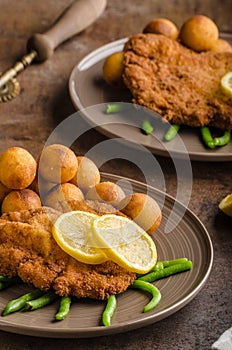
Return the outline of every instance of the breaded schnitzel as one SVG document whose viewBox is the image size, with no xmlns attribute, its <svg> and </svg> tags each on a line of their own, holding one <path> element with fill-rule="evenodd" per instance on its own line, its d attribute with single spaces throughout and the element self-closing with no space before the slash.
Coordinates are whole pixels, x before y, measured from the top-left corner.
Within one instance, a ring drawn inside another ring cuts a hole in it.
<svg viewBox="0 0 232 350">
<path fill-rule="evenodd" d="M 185 47 L 178 42 L 161 35 L 151 34 L 138 34 L 129 39 L 124 48 L 124 68 L 123 79 L 125 84 L 131 92 L 135 103 L 148 107 L 161 115 L 163 119 L 172 123 L 193 126 L 214 126 L 224 130 L 232 130 L 232 99 L 224 94 L 220 86 L 220 80 L 227 72 L 232 71 L 232 53 L 213 53 L 207 52 L 201 53 L 197 53 Z"/>
<path fill-rule="evenodd" d="M 136 274 L 126 270 L 111 261 L 96 265 L 85 264 L 78 261 L 67 254 L 58 246 L 51 233 L 52 224 L 61 213 L 51 208 L 44 207 L 39 209 L 3 214 L 0 219 L 0 274 L 10 277 L 18 275 L 24 282 L 29 283 L 40 289 L 45 291 L 53 288 L 58 295 L 72 295 L 78 297 L 87 297 L 102 300 L 108 298 L 109 295 L 120 293 L 126 290 L 136 277 Z M 75 204 L 73 201 L 72 206 L 73 210 L 77 209 L 82 210 L 86 210 L 86 203 L 78 202 Z"/>
</svg>

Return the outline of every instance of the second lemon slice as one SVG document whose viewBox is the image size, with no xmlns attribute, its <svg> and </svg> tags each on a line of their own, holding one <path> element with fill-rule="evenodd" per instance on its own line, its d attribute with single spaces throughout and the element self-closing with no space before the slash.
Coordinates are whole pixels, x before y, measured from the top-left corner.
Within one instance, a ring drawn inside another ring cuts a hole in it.
<svg viewBox="0 0 232 350">
<path fill-rule="evenodd" d="M 149 235 L 139 226 L 134 222 L 124 217 L 111 214 L 104 215 L 93 221 L 92 224 L 96 234 L 94 235 L 98 247 L 101 248 L 108 257 L 119 265 L 130 271 L 138 273 L 145 273 L 151 270 L 151 269 L 155 264 L 157 260 L 157 252 L 155 243 Z"/>
<path fill-rule="evenodd" d="M 106 255 L 99 249 L 94 245 L 93 238 L 93 233 L 92 224 L 94 220 L 98 219 L 97 215 L 91 213 L 80 211 L 72 211 L 60 215 L 54 224 L 52 230 L 53 236 L 57 243 L 65 252 L 79 261 L 84 263 L 91 264 L 98 264 L 102 263 L 108 259 Z"/>
</svg>

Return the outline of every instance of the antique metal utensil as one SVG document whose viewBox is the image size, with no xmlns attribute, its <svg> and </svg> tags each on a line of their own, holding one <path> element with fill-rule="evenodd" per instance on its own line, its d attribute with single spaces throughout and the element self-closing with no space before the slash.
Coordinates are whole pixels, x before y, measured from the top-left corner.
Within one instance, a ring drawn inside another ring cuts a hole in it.
<svg viewBox="0 0 232 350">
<path fill-rule="evenodd" d="M 102 13 L 106 6 L 107 0 L 79 0 L 71 4 L 48 31 L 42 34 L 34 34 L 28 41 L 27 45 L 28 53 L 15 63 L 13 67 L 0 74 L 0 102 L 5 102 L 11 100 L 19 94 L 20 90 L 20 85 L 16 78 L 17 74 L 21 72 L 35 60 L 38 62 L 43 62 L 50 58 L 53 54 L 55 49 L 62 43 L 73 36 L 77 34 L 93 23 Z"/>
</svg>

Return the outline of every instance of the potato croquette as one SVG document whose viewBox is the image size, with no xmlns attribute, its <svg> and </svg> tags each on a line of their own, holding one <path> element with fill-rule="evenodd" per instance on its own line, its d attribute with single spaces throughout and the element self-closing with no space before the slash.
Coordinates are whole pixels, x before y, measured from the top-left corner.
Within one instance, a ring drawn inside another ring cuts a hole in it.
<svg viewBox="0 0 232 350">
<path fill-rule="evenodd" d="M 12 147 L 5 150 L 0 156 L 0 181 L 7 187 L 11 189 L 21 190 L 29 186 L 33 181 L 36 175 L 37 163 L 33 156 L 25 149 L 18 147 Z"/>
<path fill-rule="evenodd" d="M 179 32 L 179 31 L 176 25 L 171 21 L 165 18 L 156 18 L 149 22 L 145 28 L 144 27 L 143 33 L 148 33 L 161 34 L 173 40 L 175 40 L 178 38 Z"/>
<path fill-rule="evenodd" d="M 191 49 L 198 52 L 210 50 L 213 45 L 214 45 L 216 40 L 217 40 L 219 35 L 219 31 L 215 23 L 209 18 L 205 16 L 201 15 L 196 15 L 191 17 L 186 21 L 185 21 L 180 30 L 179 36 L 182 43 Z"/>
<path fill-rule="evenodd" d="M 70 201 L 74 200 L 79 201 L 83 201 L 84 197 L 83 193 L 82 192 L 78 187 L 73 184 L 69 183 L 62 183 L 64 184 L 57 185 L 51 190 L 42 202 L 47 206 L 57 209 L 59 208 L 59 202 Z"/>
<path fill-rule="evenodd" d="M 116 207 L 125 196 L 125 194 L 121 187 L 114 183 L 109 181 L 105 181 L 107 182 L 102 182 L 97 184 L 96 186 L 91 188 L 87 193 L 86 195 L 86 199 L 92 200 L 96 200 L 106 202 Z"/>
<path fill-rule="evenodd" d="M 148 233 L 151 234 L 159 227 L 162 217 L 161 209 L 156 201 L 151 197 L 145 194 L 141 193 L 134 193 L 128 195 L 121 201 L 119 205 L 119 209 L 126 215 L 132 219 Z"/>
<path fill-rule="evenodd" d="M 22 190 L 14 190 L 9 193 L 3 200 L 1 209 L 3 214 L 4 213 L 13 212 L 23 210 L 36 209 L 41 207 L 41 201 L 39 196 L 33 191 L 29 189 L 24 189 Z"/>
<path fill-rule="evenodd" d="M 216 43 L 214 43 L 209 51 L 212 52 L 232 52 L 232 47 L 229 42 L 223 39 L 219 39 L 214 42 Z"/>
<path fill-rule="evenodd" d="M 106 58 L 103 65 L 103 77 L 106 82 L 110 85 L 116 86 L 120 87 L 123 86 L 122 74 L 124 66 L 123 62 L 124 60 L 124 56 L 123 52 L 115 52 Z"/>
<path fill-rule="evenodd" d="M 39 158 L 39 168 L 38 170 L 40 175 L 46 180 L 53 183 L 65 183 L 71 180 L 74 176 L 77 170 L 77 161 L 75 153 L 72 150 L 65 146 L 60 144 L 53 144 L 44 148 Z"/>
<path fill-rule="evenodd" d="M 86 191 L 100 182 L 100 173 L 97 167 L 94 162 L 90 159 L 86 157 L 82 156 L 78 156 L 77 159 L 78 164 L 77 169 L 77 171 L 74 177 L 72 178 L 70 182 L 74 184 L 80 188 L 84 191 Z"/>
</svg>

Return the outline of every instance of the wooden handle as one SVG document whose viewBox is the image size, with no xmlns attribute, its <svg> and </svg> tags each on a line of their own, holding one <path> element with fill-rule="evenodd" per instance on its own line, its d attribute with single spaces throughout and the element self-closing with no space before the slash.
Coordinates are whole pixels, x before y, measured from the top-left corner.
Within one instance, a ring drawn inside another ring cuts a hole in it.
<svg viewBox="0 0 232 350">
<path fill-rule="evenodd" d="M 58 19 L 55 23 L 46 33 L 42 34 L 35 34 L 29 39 L 28 44 L 28 50 L 34 50 L 38 53 L 37 60 L 40 61 L 44 61 L 51 57 L 55 49 L 62 43 L 66 40 L 77 34 L 86 28 L 90 25 L 101 15 L 104 10 L 106 6 L 107 0 L 78 0 L 73 3 Z"/>
</svg>

